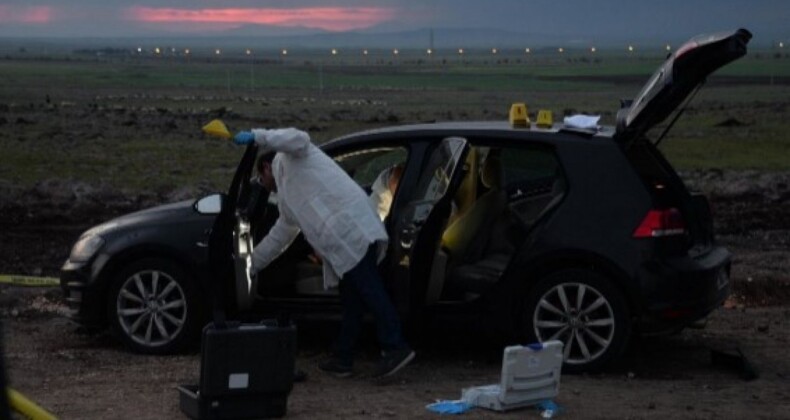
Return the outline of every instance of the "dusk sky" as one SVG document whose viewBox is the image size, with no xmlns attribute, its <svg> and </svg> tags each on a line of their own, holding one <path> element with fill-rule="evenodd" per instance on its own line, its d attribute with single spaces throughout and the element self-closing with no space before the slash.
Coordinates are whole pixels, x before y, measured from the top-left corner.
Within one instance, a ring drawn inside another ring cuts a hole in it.
<svg viewBox="0 0 790 420">
<path fill-rule="evenodd" d="M 745 27 L 764 39 L 787 39 L 790 35 L 790 0 L 672 0 L 654 1 L 630 0 L 382 0 L 339 0 L 329 1 L 307 0 L 256 1 L 250 0 L 136 0 L 123 1 L 103 0 L 0 0 L 0 37 L 59 37 L 68 36 L 111 37 L 179 35 L 206 35 L 251 25 L 265 25 L 272 34 L 289 34 L 322 31 L 370 31 L 387 32 L 425 28 L 481 28 L 594 39 L 625 35 L 643 39 L 671 34 L 683 37 L 705 32 Z"/>
</svg>

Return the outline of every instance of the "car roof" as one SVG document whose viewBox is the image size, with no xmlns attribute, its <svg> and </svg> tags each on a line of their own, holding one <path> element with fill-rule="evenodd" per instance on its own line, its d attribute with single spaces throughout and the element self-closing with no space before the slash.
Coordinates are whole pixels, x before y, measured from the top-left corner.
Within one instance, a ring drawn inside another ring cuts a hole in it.
<svg viewBox="0 0 790 420">
<path fill-rule="evenodd" d="M 562 124 L 555 124 L 550 128 L 542 129 L 537 127 L 533 124 L 530 129 L 511 126 L 508 121 L 450 121 L 389 126 L 352 133 L 328 141 L 322 146 L 339 146 L 365 140 L 383 140 L 408 137 L 451 136 L 483 136 L 534 139 L 548 141 L 570 141 L 597 137 L 610 138 L 614 135 L 614 128 L 610 126 L 602 126 L 595 130 L 567 128 Z"/>
</svg>

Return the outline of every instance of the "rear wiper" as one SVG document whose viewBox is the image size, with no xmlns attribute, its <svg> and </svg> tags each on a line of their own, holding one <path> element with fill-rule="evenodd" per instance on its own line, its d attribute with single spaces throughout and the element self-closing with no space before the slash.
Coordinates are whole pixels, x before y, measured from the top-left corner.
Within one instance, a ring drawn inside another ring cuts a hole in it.
<svg viewBox="0 0 790 420">
<path fill-rule="evenodd" d="M 684 104 L 678 111 L 670 122 L 655 142 L 653 145 L 657 147 L 666 136 L 669 131 L 674 125 L 679 118 L 684 112 L 687 108 L 692 99 L 694 98 L 700 89 L 705 83 L 707 79 L 704 79 L 687 98 Z"/>
</svg>

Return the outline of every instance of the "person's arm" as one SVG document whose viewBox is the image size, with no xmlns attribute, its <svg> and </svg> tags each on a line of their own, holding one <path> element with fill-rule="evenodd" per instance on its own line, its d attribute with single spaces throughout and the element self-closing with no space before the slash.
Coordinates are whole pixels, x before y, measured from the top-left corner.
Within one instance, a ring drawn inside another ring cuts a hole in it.
<svg viewBox="0 0 790 420">
<path fill-rule="evenodd" d="M 307 152 L 311 144 L 309 134 L 303 131 L 293 128 L 285 128 L 283 129 L 253 129 L 254 140 L 258 146 L 267 150 L 289 154 L 297 156 L 304 156 Z"/>
<path fill-rule="evenodd" d="M 256 273 L 266 267 L 277 257 L 283 253 L 299 234 L 300 229 L 291 223 L 281 214 L 267 235 L 255 247 L 252 254 L 252 273 Z"/>
</svg>

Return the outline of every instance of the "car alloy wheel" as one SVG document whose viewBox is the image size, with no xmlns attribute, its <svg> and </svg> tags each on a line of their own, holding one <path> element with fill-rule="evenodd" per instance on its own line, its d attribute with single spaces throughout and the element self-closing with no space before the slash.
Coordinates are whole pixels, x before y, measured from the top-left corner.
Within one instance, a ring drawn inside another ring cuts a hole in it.
<svg viewBox="0 0 790 420">
<path fill-rule="evenodd" d="M 112 330 L 124 344 L 135 352 L 154 354 L 168 354 L 184 350 L 199 333 L 205 319 L 204 308 L 198 286 L 182 267 L 169 260 L 154 258 L 147 258 L 130 263 L 114 276 L 107 300 L 107 311 Z"/>
<path fill-rule="evenodd" d="M 564 362 L 563 371 L 572 372 L 592 371 L 600 368 L 623 352 L 627 343 L 631 325 L 627 303 L 622 293 L 611 280 L 599 272 L 581 269 L 565 269 L 548 275 L 540 280 L 528 291 L 522 313 L 527 338 L 539 342 L 558 340 L 563 342 Z"/>
<path fill-rule="evenodd" d="M 609 348 L 614 336 L 616 323 L 611 305 L 605 297 L 596 289 L 582 283 L 561 283 L 548 290 L 540 299 L 533 314 L 533 326 L 535 334 L 540 342 L 559 340 L 564 343 L 564 359 L 567 364 L 582 364 L 589 363 L 599 357 Z"/>
<path fill-rule="evenodd" d="M 127 336 L 134 341 L 144 346 L 159 346 L 169 343 L 181 332 L 187 319 L 188 311 L 185 292 L 178 283 L 166 272 L 155 270 L 148 270 L 135 273 L 124 282 L 117 296 L 116 305 L 116 314 L 119 324 Z"/>
</svg>

